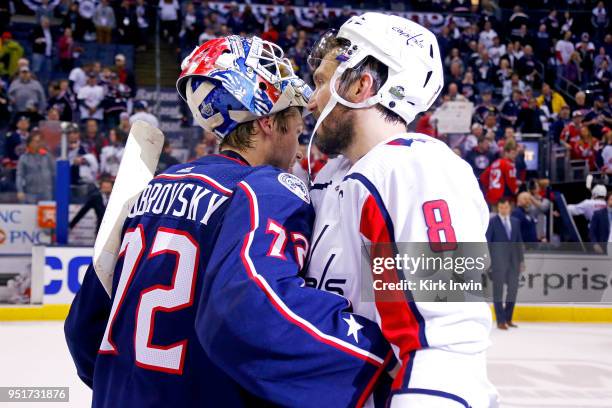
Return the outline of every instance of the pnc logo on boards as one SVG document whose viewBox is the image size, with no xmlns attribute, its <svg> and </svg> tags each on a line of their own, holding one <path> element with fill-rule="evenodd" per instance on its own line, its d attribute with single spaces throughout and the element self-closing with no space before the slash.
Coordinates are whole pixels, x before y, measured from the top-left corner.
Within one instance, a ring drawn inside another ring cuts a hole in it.
<svg viewBox="0 0 612 408">
<path fill-rule="evenodd" d="M 2 229 L 0 229 L 0 245 L 4 244 L 6 240 L 7 236 L 4 230 Z"/>
</svg>

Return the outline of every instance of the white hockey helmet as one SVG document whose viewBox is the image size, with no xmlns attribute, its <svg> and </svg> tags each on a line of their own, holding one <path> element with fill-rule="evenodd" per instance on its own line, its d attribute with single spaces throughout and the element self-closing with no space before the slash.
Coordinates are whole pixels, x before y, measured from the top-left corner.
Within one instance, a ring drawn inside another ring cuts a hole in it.
<svg viewBox="0 0 612 408">
<path fill-rule="evenodd" d="M 366 108 L 379 104 L 399 115 L 409 125 L 419 113 L 429 109 L 442 90 L 444 82 L 443 70 L 438 43 L 434 34 L 422 26 L 410 20 L 397 16 L 373 12 L 368 12 L 361 15 L 352 17 L 342 25 L 337 33 L 332 31 L 322 36 L 313 49 L 308 61 L 311 68 L 314 72 L 329 49 L 328 41 L 332 38 L 343 39 L 348 44 L 335 51 L 334 58 L 340 62 L 329 82 L 330 92 L 330 99 L 320 114 L 312 134 L 309 146 L 309 150 L 318 128 L 325 118 L 333 109 L 337 103 L 353 109 Z M 388 76 L 376 94 L 361 103 L 353 103 L 346 100 L 337 93 L 336 82 L 346 70 L 358 67 L 369 55 L 388 67 Z"/>
<path fill-rule="evenodd" d="M 340 63 L 330 83 L 332 95 L 339 102 L 347 107 L 360 108 L 381 104 L 403 118 L 407 124 L 411 123 L 418 113 L 426 111 L 433 103 L 442 90 L 444 81 L 442 64 L 437 40 L 434 34 L 422 26 L 410 20 L 397 16 L 371 12 L 358 16 L 354 16 L 344 23 L 336 34 L 336 38 L 347 40 L 351 44 L 337 51 L 336 58 Z M 369 56 L 373 57 L 388 67 L 388 77 L 377 93 L 364 102 L 359 104 L 348 102 L 338 95 L 334 86 L 337 79 L 348 69 L 356 67 Z M 318 66 L 316 45 L 309 60 L 311 67 Z M 324 35 L 317 45 L 323 45 L 326 39 Z"/>
<path fill-rule="evenodd" d="M 605 198 L 607 194 L 607 189 L 605 185 L 598 184 L 593 187 L 591 191 L 593 199 L 598 198 Z"/>
</svg>

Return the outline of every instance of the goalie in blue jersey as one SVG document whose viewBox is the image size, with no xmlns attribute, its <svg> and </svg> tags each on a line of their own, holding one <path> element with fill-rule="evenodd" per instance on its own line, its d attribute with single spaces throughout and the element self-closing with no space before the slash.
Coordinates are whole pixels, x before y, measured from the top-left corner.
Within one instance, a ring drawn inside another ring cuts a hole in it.
<svg viewBox="0 0 612 408">
<path fill-rule="evenodd" d="M 297 152 L 297 139 L 303 128 L 301 111 L 307 104 L 311 91 L 296 75 L 279 47 L 262 39 L 233 36 L 211 40 L 200 46 L 184 61 L 177 87 L 200 126 L 217 134 L 221 153 L 174 166 L 152 179 L 133 206 L 123 227 L 123 239 L 110 299 L 90 266 L 65 323 L 66 340 L 81 379 L 93 389 L 93 407 L 226 407 L 274 405 L 340 407 L 372 404 L 372 391 L 392 356 L 376 324 L 350 312 L 350 303 L 341 296 L 306 287 L 299 275 L 308 253 L 314 216 L 307 187 L 296 177 L 286 172 Z"/>
</svg>

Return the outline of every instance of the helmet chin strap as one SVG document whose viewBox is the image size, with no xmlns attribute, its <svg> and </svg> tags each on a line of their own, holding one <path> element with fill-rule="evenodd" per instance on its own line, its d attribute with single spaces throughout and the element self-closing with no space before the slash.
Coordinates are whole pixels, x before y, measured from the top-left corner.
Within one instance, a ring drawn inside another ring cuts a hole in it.
<svg viewBox="0 0 612 408">
<path fill-rule="evenodd" d="M 356 103 L 350 102 L 341 97 L 336 90 L 336 81 L 349 67 L 347 62 L 340 64 L 332 76 L 329 83 L 330 93 L 330 97 L 326 105 L 322 111 L 316 123 L 309 140 L 307 151 L 308 176 L 310 187 L 314 186 L 314 177 L 312 177 L 311 156 L 310 154 L 313 141 L 315 139 L 316 133 L 320 125 L 331 112 L 338 102 L 339 103 L 349 108 L 356 109 L 368 108 L 382 101 L 379 95 L 375 95 L 362 102 Z"/>
</svg>

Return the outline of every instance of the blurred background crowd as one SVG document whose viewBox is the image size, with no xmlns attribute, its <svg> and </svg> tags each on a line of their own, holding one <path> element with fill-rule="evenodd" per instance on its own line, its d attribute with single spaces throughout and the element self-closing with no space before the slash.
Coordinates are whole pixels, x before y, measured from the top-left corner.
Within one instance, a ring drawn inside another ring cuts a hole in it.
<svg viewBox="0 0 612 408">
<path fill-rule="evenodd" d="M 179 73 L 180 61 L 196 46 L 209 39 L 230 34 L 258 35 L 283 47 L 297 74 L 312 82 L 306 60 L 312 46 L 323 31 L 338 27 L 351 16 L 367 10 L 387 10 L 413 18 L 436 33 L 441 50 L 446 84 L 434 106 L 410 125 L 413 130 L 441 139 L 470 164 L 493 211 L 500 198 L 509 197 L 528 218 L 529 240 L 575 240 L 567 217 L 584 217 L 577 225 L 582 238 L 589 239 L 587 225 L 594 210 L 606 207 L 606 186 L 612 177 L 612 36 L 609 4 L 588 0 L 527 1 L 479 0 L 361 1 L 348 6 L 341 2 L 274 1 L 245 4 L 222 2 L 162 0 L 29 0 L 1 2 L 0 8 L 0 112 L 1 202 L 34 202 L 53 199 L 54 161 L 58 154 L 58 133 L 68 134 L 68 157 L 71 163 L 71 201 L 83 203 L 99 192 L 101 182 L 113 183 L 132 121 L 144 119 L 164 130 L 167 140 L 158 171 L 175 163 L 215 152 L 215 137 L 194 126 L 188 110 L 178 99 L 172 85 Z M 470 103 L 471 120 L 468 132 L 442 132 L 436 111 L 447 102 Z M 313 149 L 314 172 L 323 166 L 327 158 Z M 295 164 L 293 172 L 305 176 L 306 159 Z M 301 139 L 303 155 L 310 133 L 308 129 Z M 565 207 L 560 201 L 560 191 L 574 205 Z"/>
</svg>

